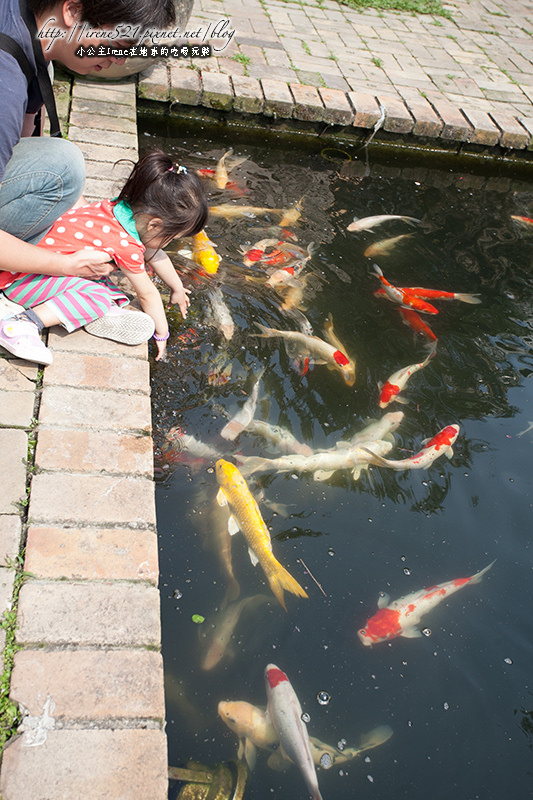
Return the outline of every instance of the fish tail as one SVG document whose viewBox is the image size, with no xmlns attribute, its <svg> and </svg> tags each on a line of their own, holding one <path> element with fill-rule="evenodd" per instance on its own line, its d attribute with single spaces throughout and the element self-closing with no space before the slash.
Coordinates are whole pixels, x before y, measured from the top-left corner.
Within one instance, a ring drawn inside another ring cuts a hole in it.
<svg viewBox="0 0 533 800">
<path fill-rule="evenodd" d="M 483 577 L 492 567 L 496 561 L 496 558 L 486 567 L 471 577 L 470 582 L 475 584 L 481 582 Z"/>
<path fill-rule="evenodd" d="M 481 303 L 481 299 L 480 299 L 479 295 L 475 294 L 465 293 L 455 293 L 454 298 L 459 301 L 469 304 L 477 304 Z"/>
<path fill-rule="evenodd" d="M 257 334 L 250 334 L 259 337 L 272 337 L 278 335 L 278 331 L 276 329 L 270 328 L 256 321 L 256 326 L 260 329 L 261 333 Z"/>
<path fill-rule="evenodd" d="M 273 559 L 272 571 L 267 576 L 271 590 L 285 610 L 287 610 L 284 598 L 284 591 L 287 591 L 297 596 L 306 598 L 309 596 L 296 580 L 280 563 Z"/>
<path fill-rule="evenodd" d="M 239 469 L 244 478 L 250 475 L 255 471 L 262 469 L 266 463 L 267 468 L 270 460 L 259 456 L 243 456 L 239 454 L 235 454 L 235 458 L 239 463 Z"/>
<path fill-rule="evenodd" d="M 362 446 L 361 450 L 365 451 L 370 457 L 369 461 L 374 465 L 388 467 L 389 465 L 389 461 L 380 455 L 375 453 L 368 448 Z"/>
<path fill-rule="evenodd" d="M 377 264 L 373 264 L 374 269 L 375 273 L 378 277 L 379 278 L 384 278 L 383 273 L 381 269 Z"/>
</svg>

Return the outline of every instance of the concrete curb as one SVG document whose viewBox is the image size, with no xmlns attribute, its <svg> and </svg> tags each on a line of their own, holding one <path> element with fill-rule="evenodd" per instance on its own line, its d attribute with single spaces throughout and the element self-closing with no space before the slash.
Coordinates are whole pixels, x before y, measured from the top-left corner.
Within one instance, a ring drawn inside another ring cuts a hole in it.
<svg viewBox="0 0 533 800">
<path fill-rule="evenodd" d="M 151 428 L 150 381 L 147 344 L 134 348 L 91 336 L 82 330 L 68 335 L 58 327 L 48 333 L 55 362 L 44 369 L 41 386 L 37 369 L 14 359 L 0 359 L 0 391 L 2 395 L 0 438 L 7 478 L 0 489 L 0 549 L 13 560 L 25 542 L 25 570 L 29 573 L 19 592 L 15 655 L 9 696 L 25 711 L 20 733 L 4 749 L 0 775 L 0 794 L 4 800 L 63 800 L 86 797 L 96 800 L 167 800 L 168 772 L 158 582 L 158 561 Z M 130 171 L 130 164 L 113 166 L 117 158 L 137 159 L 135 83 L 98 84 L 76 79 L 73 84 L 69 136 L 84 152 L 87 172 L 86 196 L 89 201 L 113 195 L 118 179 Z M 29 509 L 19 503 L 26 497 L 28 433 L 36 433 L 35 468 L 29 491 Z M 13 589 L 14 570 L 0 567 L 0 603 L 8 609 Z"/>
</svg>

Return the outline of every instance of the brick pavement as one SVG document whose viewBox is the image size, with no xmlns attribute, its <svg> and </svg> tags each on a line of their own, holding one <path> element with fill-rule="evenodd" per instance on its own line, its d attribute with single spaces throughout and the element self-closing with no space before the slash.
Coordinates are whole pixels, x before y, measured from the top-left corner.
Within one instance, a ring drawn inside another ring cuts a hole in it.
<svg viewBox="0 0 533 800">
<path fill-rule="evenodd" d="M 357 11 L 332 0 L 196 0 L 187 30 L 217 49 L 212 58 L 171 58 L 166 66 L 159 64 L 145 73 L 139 88 L 140 97 L 169 103 L 171 110 L 178 104 L 204 107 L 351 127 L 365 135 L 380 117 L 377 98 L 386 112 L 383 130 L 416 144 L 426 142 L 521 151 L 533 150 L 533 14 L 528 0 L 450 2 L 444 5 L 453 18 L 366 9 Z M 212 36 L 213 32 L 236 31 L 232 37 Z M 224 30 L 221 24 L 225 19 L 230 22 Z"/>
<path fill-rule="evenodd" d="M 158 556 L 153 475 L 149 370 L 146 345 L 130 347 L 94 337 L 82 330 L 67 335 L 61 328 L 51 329 L 48 342 L 55 362 L 43 370 L 3 354 L 0 360 L 0 439 L 5 476 L 0 487 L 0 565 L 14 560 L 25 545 L 24 569 L 29 573 L 19 593 L 15 655 L 10 694 L 24 712 L 20 734 L 5 747 L 0 774 L 0 794 L 4 800 L 73 800 L 90 797 L 94 800 L 164 800 L 167 796 L 167 760 L 158 581 Z M 76 78 L 72 94 L 69 136 L 84 151 L 87 171 L 86 196 L 89 201 L 112 195 L 129 165 L 112 166 L 118 158 L 137 158 L 135 82 L 99 85 Z M 0 566 L 0 611 L 11 605 L 15 570 Z M 29 437 L 36 437 L 34 475 L 27 475 Z M 59 86 L 64 114 L 68 113 L 69 91 L 64 82 Z"/>
</svg>

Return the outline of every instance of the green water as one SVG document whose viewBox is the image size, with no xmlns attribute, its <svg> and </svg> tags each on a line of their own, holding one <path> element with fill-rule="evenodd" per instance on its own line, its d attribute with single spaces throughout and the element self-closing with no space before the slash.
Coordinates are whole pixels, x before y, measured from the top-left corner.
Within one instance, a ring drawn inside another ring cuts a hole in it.
<svg viewBox="0 0 533 800">
<path fill-rule="evenodd" d="M 206 286 L 194 281 L 190 315 L 185 323 L 173 312 L 168 362 L 152 364 L 153 417 L 156 457 L 163 633 L 170 765 L 179 766 L 193 758 L 207 765 L 236 758 L 237 738 L 216 715 L 219 700 L 243 700 L 265 706 L 263 671 L 271 661 L 287 673 L 309 719 L 308 732 L 333 746 L 344 739 L 350 747 L 378 725 L 389 725 L 394 733 L 388 741 L 347 764 L 317 771 L 323 798 L 463 800 L 531 797 L 533 789 L 531 474 L 533 430 L 520 436 L 533 418 L 533 282 L 531 277 L 533 230 L 512 220 L 511 215 L 533 216 L 533 185 L 518 180 L 366 160 L 364 151 L 316 153 L 296 144 L 264 146 L 183 130 L 161 139 L 148 126 L 141 147 L 162 146 L 189 167 L 211 167 L 228 146 L 249 159 L 232 176 L 247 191 L 241 197 L 207 183 L 212 201 L 288 208 L 303 197 L 301 220 L 292 229 L 300 245 L 317 244 L 309 264 L 304 313 L 317 336 L 331 313 L 337 336 L 357 362 L 356 386 L 347 387 L 340 374 L 318 364 L 302 377 L 279 340 L 255 338 L 256 323 L 296 330 L 296 321 L 280 309 L 280 298 L 260 282 L 245 281 L 241 251 L 266 235 L 257 229 L 280 218 L 211 219 L 207 229 L 223 258 L 217 279 L 236 325 L 229 342 L 206 319 Z M 451 460 L 442 457 L 426 470 L 398 472 L 374 465 L 355 482 L 347 470 L 319 483 L 309 474 L 267 472 L 248 479 L 271 533 L 275 556 L 307 590 L 308 600 L 287 595 L 287 614 L 271 594 L 260 567 L 252 568 L 241 533 L 232 538 L 233 569 L 243 596 L 261 593 L 270 597 L 241 618 L 224 659 L 212 670 L 201 670 L 206 645 L 226 590 L 226 578 L 208 539 L 214 530 L 208 516 L 217 490 L 212 460 L 162 458 L 166 433 L 176 425 L 233 461 L 236 453 L 274 457 L 260 437 L 242 433 L 234 444 L 221 439 L 220 430 L 244 403 L 262 369 L 256 417 L 287 428 L 314 449 L 326 449 L 358 432 L 369 419 L 380 417 L 378 385 L 398 369 L 425 358 L 424 342 L 401 323 L 393 303 L 376 297 L 375 261 L 393 284 L 479 293 L 482 303 L 439 302 L 439 315 L 425 318 L 438 338 L 436 357 L 412 377 L 403 393 L 407 403 L 388 407 L 406 414 L 395 434 L 394 458 L 406 458 L 445 425 L 458 423 L 460 431 Z M 496 563 L 480 584 L 467 587 L 436 607 L 422 622 L 431 634 L 417 639 L 400 638 L 365 649 L 356 634 L 376 609 L 380 591 L 395 599 L 419 589 L 477 572 L 495 559 Z M 260 752 L 246 789 L 246 798 L 307 798 L 307 791 L 296 766 L 280 773 L 267 766 L 268 752 Z M 376 214 L 408 215 L 422 220 L 413 228 L 397 220 L 360 234 L 345 232 L 353 218 Z M 411 232 L 387 255 L 370 259 L 363 255 L 370 243 Z M 212 376 L 225 368 L 227 380 L 214 386 Z M 316 700 L 321 690 L 331 698 L 324 706 Z M 177 797 L 178 784 L 171 782 L 169 797 Z"/>
</svg>

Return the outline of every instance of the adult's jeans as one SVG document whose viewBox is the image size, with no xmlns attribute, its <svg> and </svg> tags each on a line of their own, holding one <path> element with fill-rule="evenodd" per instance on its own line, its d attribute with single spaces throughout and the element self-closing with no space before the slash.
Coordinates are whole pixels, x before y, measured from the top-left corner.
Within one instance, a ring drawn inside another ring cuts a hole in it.
<svg viewBox="0 0 533 800">
<path fill-rule="evenodd" d="M 28 137 L 20 140 L 13 150 L 13 154 L 7 166 L 0 188 L 0 229 L 34 245 L 46 234 L 57 218 L 73 206 L 83 192 L 85 173 L 83 155 L 76 145 L 64 139 L 48 137 Z"/>
</svg>

